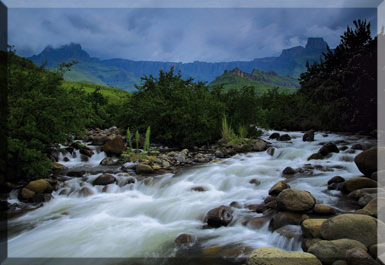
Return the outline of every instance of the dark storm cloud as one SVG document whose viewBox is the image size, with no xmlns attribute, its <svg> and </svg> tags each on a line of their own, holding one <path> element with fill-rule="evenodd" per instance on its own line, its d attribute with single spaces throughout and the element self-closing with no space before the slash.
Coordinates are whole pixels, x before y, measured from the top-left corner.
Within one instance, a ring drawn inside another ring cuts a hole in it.
<svg viewBox="0 0 385 265">
<path fill-rule="evenodd" d="M 300 45 L 304 46 L 308 37 L 323 37 L 332 48 L 339 43 L 339 39 L 348 24 L 352 25 L 354 19 L 369 19 L 372 23 L 372 29 L 375 29 L 376 9 L 340 9 L 336 8 L 322 9 L 300 9 L 296 8 L 280 9 L 267 8 L 261 9 L 227 9 L 223 8 L 203 9 L 181 9 L 168 9 L 9 9 L 9 43 L 15 45 L 19 55 L 28 56 L 38 53 L 48 45 L 56 47 L 72 42 L 81 44 L 83 48 L 95 57 L 104 58 L 124 58 L 136 60 L 191 61 L 197 60 L 210 61 L 251 60 L 255 58 L 279 55 L 282 49 Z"/>
</svg>

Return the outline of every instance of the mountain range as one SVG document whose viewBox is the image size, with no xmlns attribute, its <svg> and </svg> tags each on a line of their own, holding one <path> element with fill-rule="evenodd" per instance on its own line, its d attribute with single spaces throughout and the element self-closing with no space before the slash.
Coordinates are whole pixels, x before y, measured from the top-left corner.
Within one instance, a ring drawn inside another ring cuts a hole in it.
<svg viewBox="0 0 385 265">
<path fill-rule="evenodd" d="M 46 62 L 46 67 L 51 68 L 55 68 L 63 62 L 68 62 L 75 59 L 78 63 L 71 68 L 71 71 L 65 74 L 65 79 L 71 81 L 78 81 L 110 86 L 120 88 L 127 91 L 135 91 L 135 84 L 140 84 L 140 78 L 144 75 L 150 75 L 157 76 L 160 70 L 168 70 L 173 66 L 177 72 L 180 70 L 184 78 L 193 77 L 195 80 L 211 82 L 224 73 L 224 71 L 237 68 L 246 73 L 251 73 L 256 69 L 267 72 L 274 71 L 277 75 L 298 78 L 300 74 L 306 70 L 305 65 L 307 61 L 311 62 L 318 61 L 322 55 L 326 51 L 327 43 L 321 38 L 308 38 L 307 43 L 305 47 L 299 46 L 283 50 L 279 57 L 272 57 L 258 58 L 251 61 L 211 62 L 206 62 L 196 61 L 188 63 L 174 62 L 148 61 L 135 61 L 126 59 L 118 58 L 103 60 L 92 57 L 78 44 L 72 43 L 58 48 L 54 48 L 50 46 L 46 47 L 40 54 L 29 57 L 35 64 L 40 65 Z"/>
</svg>

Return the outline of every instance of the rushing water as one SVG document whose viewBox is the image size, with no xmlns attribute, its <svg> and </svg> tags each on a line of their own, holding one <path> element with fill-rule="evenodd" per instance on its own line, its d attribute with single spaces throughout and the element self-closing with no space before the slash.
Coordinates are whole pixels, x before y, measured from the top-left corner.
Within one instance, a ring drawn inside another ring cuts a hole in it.
<svg viewBox="0 0 385 265">
<path fill-rule="evenodd" d="M 110 185 L 104 193 L 101 186 L 92 186 L 92 182 L 99 174 L 90 174 L 82 178 L 70 178 L 53 194 L 54 198 L 43 206 L 24 215 L 9 221 L 8 257 L 157 257 L 172 256 L 176 254 L 174 240 L 180 233 L 188 233 L 197 237 L 199 249 L 240 244 L 252 248 L 274 246 L 289 250 L 300 250 L 300 241 L 290 240 L 268 230 L 268 224 L 258 229 L 243 226 L 242 221 L 263 215 L 251 212 L 246 208 L 233 208 L 233 221 L 229 226 L 213 229 L 202 229 L 205 214 L 210 209 L 236 201 L 243 205 L 261 203 L 268 193 L 269 188 L 280 180 L 284 180 L 280 174 L 285 167 L 299 168 L 307 164 L 322 165 L 325 170 L 314 170 L 311 176 L 304 174 L 288 180 L 290 187 L 310 191 L 319 203 L 340 207 L 338 191 L 328 191 L 326 184 L 331 177 L 338 175 L 347 178 L 361 175 L 352 160 L 356 154 L 334 153 L 326 159 L 307 161 L 307 157 L 318 151 L 322 142 L 345 140 L 348 147 L 356 143 L 373 144 L 369 139 L 330 134 L 326 137 L 321 133 L 316 133 L 314 142 L 303 142 L 301 132 L 288 132 L 293 139 L 289 142 L 281 142 L 267 139 L 272 131 L 267 131 L 263 137 L 277 148 L 274 156 L 261 152 L 242 154 L 216 162 L 181 170 L 176 174 L 167 174 L 154 177 L 148 181 L 137 181 L 136 183 L 126 184 L 133 177 L 123 172 L 114 174 L 119 183 Z M 68 162 L 58 161 L 68 167 L 76 167 L 80 165 L 87 167 L 96 167 L 105 156 L 102 151 L 92 157 L 89 162 L 81 162 L 79 154 Z M 78 191 L 86 186 L 94 193 L 90 196 L 82 196 Z M 206 188 L 206 192 L 191 191 L 197 186 Z M 258 179 L 261 185 L 249 184 L 250 179 Z M 59 195 L 64 189 L 68 191 L 69 195 Z M 19 232 L 11 232 L 17 228 Z"/>
</svg>

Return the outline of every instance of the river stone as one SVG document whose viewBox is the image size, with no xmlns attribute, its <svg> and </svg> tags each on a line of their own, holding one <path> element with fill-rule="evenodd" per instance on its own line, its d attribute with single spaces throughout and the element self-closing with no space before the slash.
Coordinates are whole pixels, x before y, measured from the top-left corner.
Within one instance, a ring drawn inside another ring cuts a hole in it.
<svg viewBox="0 0 385 265">
<path fill-rule="evenodd" d="M 385 205 L 385 199 L 383 198 L 375 198 L 371 200 L 362 210 L 366 212 L 370 215 L 374 217 L 377 217 L 378 204 L 378 200 L 380 200 L 380 205 Z"/>
<path fill-rule="evenodd" d="M 140 163 L 136 166 L 135 170 L 137 174 L 146 174 L 153 173 L 154 170 L 153 169 L 151 166 L 141 163 Z"/>
<path fill-rule="evenodd" d="M 209 226 L 214 227 L 227 226 L 232 220 L 233 219 L 232 212 L 231 208 L 230 208 L 226 206 L 222 205 L 218 207 L 211 210 L 206 214 L 205 221 Z"/>
<path fill-rule="evenodd" d="M 270 219 L 267 217 L 257 217 L 252 219 L 247 222 L 247 226 L 249 227 L 258 229 L 264 226 Z"/>
<path fill-rule="evenodd" d="M 377 265 L 377 262 L 370 256 L 368 252 L 361 248 L 353 248 L 348 250 L 347 249 L 345 259 L 348 263 L 350 265 Z"/>
<path fill-rule="evenodd" d="M 30 190 L 36 193 L 51 193 L 53 190 L 52 186 L 50 185 L 48 181 L 43 179 L 38 179 L 40 180 L 35 180 L 28 183 L 25 187 L 25 188 Z"/>
<path fill-rule="evenodd" d="M 280 141 L 290 141 L 291 139 L 291 137 L 287 134 L 283 134 L 285 135 L 281 135 L 278 139 Z"/>
<path fill-rule="evenodd" d="M 93 140 L 92 143 L 94 145 L 103 145 L 108 139 L 106 135 L 104 134 L 98 134 L 100 135 L 96 135 Z"/>
<path fill-rule="evenodd" d="M 106 173 L 104 174 L 103 174 L 98 177 L 93 181 L 93 185 L 106 185 L 111 184 L 115 182 L 116 182 L 116 180 L 114 176 L 110 174 Z"/>
<path fill-rule="evenodd" d="M 329 185 L 333 183 L 341 183 L 345 181 L 345 179 L 343 177 L 339 176 L 335 176 L 331 178 L 327 183 Z"/>
<path fill-rule="evenodd" d="M 90 188 L 86 187 L 84 187 L 79 191 L 79 195 L 84 196 L 82 197 L 87 197 L 93 194 L 93 192 Z"/>
<path fill-rule="evenodd" d="M 327 206 L 329 205 L 316 204 L 313 209 L 313 212 L 317 214 L 324 215 L 335 215 L 337 211 L 333 207 Z"/>
<path fill-rule="evenodd" d="M 280 134 L 278 133 L 272 133 L 269 137 L 269 139 L 278 139 L 280 136 Z"/>
<path fill-rule="evenodd" d="M 115 161 L 110 157 L 107 157 L 103 159 L 100 163 L 100 165 L 107 166 L 111 166 L 119 164 L 117 163 L 119 162 Z"/>
<path fill-rule="evenodd" d="M 294 264 L 299 265 L 322 265 L 320 261 L 313 255 L 309 253 L 288 251 L 282 250 L 277 248 L 269 247 L 265 247 L 263 248 L 257 249 L 251 254 L 246 263 L 248 265 L 290 265 Z"/>
<path fill-rule="evenodd" d="M 319 149 L 318 153 L 319 153 L 323 156 L 325 156 L 332 152 L 337 153 L 339 153 L 339 150 L 337 146 L 333 143 L 330 142 L 325 144 Z"/>
<path fill-rule="evenodd" d="M 373 194 L 364 194 L 363 196 L 359 197 L 358 203 L 360 207 L 364 207 L 372 200 L 376 198 L 377 198 L 377 194 L 375 193 L 371 193 Z"/>
<path fill-rule="evenodd" d="M 86 155 L 84 156 L 90 157 L 95 153 L 90 150 L 86 149 L 81 148 L 83 149 L 80 149 L 79 153 L 80 151 L 80 154 Z"/>
<path fill-rule="evenodd" d="M 273 156 L 276 150 L 276 148 L 274 147 L 270 147 L 266 150 L 267 151 L 265 152 L 271 156 Z"/>
<path fill-rule="evenodd" d="M 121 155 L 121 154 L 125 149 L 125 145 L 123 139 L 120 135 L 118 135 L 113 138 L 108 140 L 103 146 L 103 150 L 109 155 Z"/>
<path fill-rule="evenodd" d="M 348 193 L 359 189 L 366 188 L 373 188 L 377 187 L 377 182 L 369 178 L 365 177 L 354 177 L 345 181 L 344 187 L 344 191 Z"/>
<path fill-rule="evenodd" d="M 197 187 L 195 187 L 191 188 L 192 191 L 203 192 L 207 191 L 207 189 L 203 187 L 199 186 Z"/>
<path fill-rule="evenodd" d="M 369 246 L 377 242 L 377 219 L 367 215 L 357 214 L 343 214 L 331 218 L 324 222 L 321 228 L 321 234 L 322 238 L 329 240 L 341 239 L 344 238 L 356 240 L 364 244 L 365 246 Z"/>
<path fill-rule="evenodd" d="M 314 141 L 314 135 L 315 131 L 314 130 L 310 130 L 306 132 L 303 136 L 303 141 Z"/>
<path fill-rule="evenodd" d="M 67 169 L 67 167 L 59 163 L 55 162 L 53 162 L 52 165 L 52 169 L 55 170 Z"/>
<path fill-rule="evenodd" d="M 300 225 L 301 222 L 306 219 L 309 218 L 307 215 L 302 214 L 298 214 L 290 212 L 280 212 L 277 214 L 270 220 L 269 227 L 270 230 L 274 231 L 279 228 L 286 225 Z"/>
<path fill-rule="evenodd" d="M 22 188 L 19 194 L 19 199 L 22 201 L 27 201 L 33 198 L 36 194 L 35 192 L 26 188 Z"/>
<path fill-rule="evenodd" d="M 311 155 L 307 158 L 308 162 L 310 160 L 320 160 L 324 159 L 324 156 L 319 153 L 315 153 Z"/>
<path fill-rule="evenodd" d="M 252 211 L 255 212 L 259 213 L 263 213 L 266 208 L 265 204 L 249 204 L 251 205 L 247 205 L 247 208 Z"/>
<path fill-rule="evenodd" d="M 254 152 L 255 151 L 259 152 L 261 151 L 265 151 L 267 148 L 267 143 L 265 141 L 261 140 L 255 140 L 252 148 Z"/>
<path fill-rule="evenodd" d="M 308 252 L 313 254 L 324 264 L 331 264 L 337 260 L 344 259 L 346 255 L 346 251 L 350 249 L 358 247 L 366 251 L 368 249 L 363 244 L 355 240 L 347 239 L 339 239 L 330 241 L 326 240 L 322 240 L 314 244 L 309 247 Z"/>
<path fill-rule="evenodd" d="M 290 167 L 286 167 L 283 171 L 282 174 L 285 175 L 292 175 L 296 173 L 296 169 L 295 171 L 294 169 Z"/>
<path fill-rule="evenodd" d="M 294 239 L 294 241 L 300 241 L 302 237 L 302 234 L 298 226 L 294 225 L 288 225 L 281 227 L 273 232 L 275 232 L 279 234 L 280 236 L 284 237 L 289 240 Z"/>
<path fill-rule="evenodd" d="M 303 251 L 307 252 L 311 245 L 312 245 L 322 240 L 320 238 L 316 238 L 306 239 L 307 238 L 303 239 L 302 244 L 301 242 L 301 247 L 303 250 Z"/>
<path fill-rule="evenodd" d="M 312 193 L 305 191 L 296 189 L 288 188 L 290 189 L 286 189 L 279 193 L 277 197 L 278 208 L 283 209 L 281 210 L 296 211 L 301 211 L 299 212 L 311 210 L 314 206 L 316 202 L 315 198 L 310 194 Z"/>
<path fill-rule="evenodd" d="M 354 159 L 354 161 L 358 168 L 364 175 L 369 177 L 372 173 L 377 171 L 377 155 L 378 149 L 376 148 L 372 148 L 359 153 Z"/>
<path fill-rule="evenodd" d="M 180 234 L 174 241 L 176 246 L 183 247 L 191 246 L 194 242 L 194 238 L 193 235 L 189 234 Z"/>
<path fill-rule="evenodd" d="M 320 232 L 322 224 L 328 219 L 305 219 L 301 224 L 301 228 L 304 236 L 307 237 L 320 238 L 321 236 Z"/>
<path fill-rule="evenodd" d="M 274 196 L 276 196 L 282 192 L 283 190 L 288 189 L 291 187 L 283 181 L 281 181 L 275 184 L 275 185 L 270 188 L 272 189 L 270 189 L 268 194 Z"/>
<path fill-rule="evenodd" d="M 363 150 L 364 149 L 362 145 L 360 144 L 356 144 L 352 145 L 351 149 L 358 150 Z"/>
</svg>

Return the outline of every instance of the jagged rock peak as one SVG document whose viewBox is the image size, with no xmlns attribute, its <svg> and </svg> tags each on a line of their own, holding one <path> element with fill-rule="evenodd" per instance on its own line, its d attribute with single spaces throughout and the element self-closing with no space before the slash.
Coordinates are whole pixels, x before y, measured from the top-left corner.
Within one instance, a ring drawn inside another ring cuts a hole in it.
<svg viewBox="0 0 385 265">
<path fill-rule="evenodd" d="M 317 37 L 310 37 L 309 39 L 308 37 L 307 43 L 305 47 L 305 49 L 314 49 L 321 50 L 326 49 L 327 44 L 324 40 L 323 38 Z"/>
</svg>

